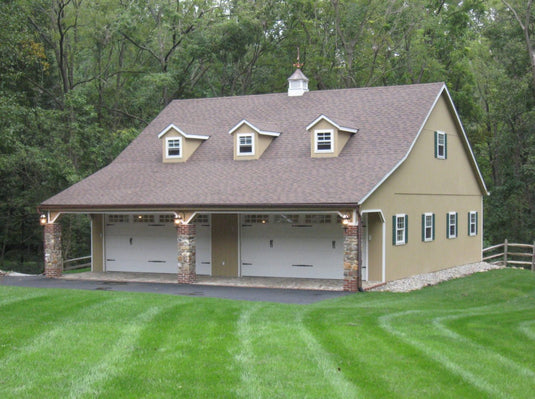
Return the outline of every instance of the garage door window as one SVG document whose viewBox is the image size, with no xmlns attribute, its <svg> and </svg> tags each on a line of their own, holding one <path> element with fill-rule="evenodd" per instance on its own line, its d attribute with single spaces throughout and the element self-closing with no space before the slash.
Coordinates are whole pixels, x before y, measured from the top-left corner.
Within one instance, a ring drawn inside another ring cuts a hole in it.
<svg viewBox="0 0 535 399">
<path fill-rule="evenodd" d="M 331 215 L 317 214 L 307 214 L 309 215 L 305 215 L 305 223 L 310 224 L 330 224 L 332 221 L 332 217 Z"/>
<path fill-rule="evenodd" d="M 165 215 L 159 215 L 159 223 L 174 223 L 174 215 L 167 214 Z"/>
<path fill-rule="evenodd" d="M 116 214 L 114 215 L 108 215 L 108 222 L 111 223 L 128 223 L 129 221 L 129 215 Z"/>
<path fill-rule="evenodd" d="M 194 223 L 200 225 L 204 225 L 206 226 L 210 224 L 209 215 L 205 214 L 199 214 L 195 217 L 194 222 Z"/>
<path fill-rule="evenodd" d="M 275 215 L 274 218 L 273 222 L 277 224 L 295 224 L 299 222 L 299 215 L 295 214 L 289 215 L 284 215 L 280 214 L 282 215 Z"/>
<path fill-rule="evenodd" d="M 245 220 L 243 221 L 247 224 L 253 224 L 260 223 L 264 224 L 269 223 L 269 215 L 253 214 L 251 215 L 245 215 Z"/>
<path fill-rule="evenodd" d="M 134 222 L 137 223 L 154 223 L 154 215 L 137 215 L 136 217 L 135 215 Z"/>
</svg>

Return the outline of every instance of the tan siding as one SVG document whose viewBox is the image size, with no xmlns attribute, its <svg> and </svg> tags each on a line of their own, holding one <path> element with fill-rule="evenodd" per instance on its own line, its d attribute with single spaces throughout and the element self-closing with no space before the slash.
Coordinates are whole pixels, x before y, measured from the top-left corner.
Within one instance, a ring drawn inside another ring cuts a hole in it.
<svg viewBox="0 0 535 399">
<path fill-rule="evenodd" d="M 382 225 L 379 213 L 368 213 L 368 242 L 367 240 L 368 247 L 368 281 L 382 281 Z"/>
<path fill-rule="evenodd" d="M 92 267 L 92 272 L 103 272 L 103 258 L 104 254 L 103 239 L 104 215 L 96 214 L 90 214 L 92 227 L 91 231 Z"/>
<path fill-rule="evenodd" d="M 213 214 L 211 218 L 212 230 L 212 276 L 237 277 L 239 272 L 238 262 L 239 262 L 238 246 L 239 232 L 238 215 L 234 214 Z"/>
<path fill-rule="evenodd" d="M 436 105 L 406 161 L 366 200 L 361 209 L 381 209 L 386 219 L 386 281 L 393 280 L 413 274 L 432 271 L 467 263 L 479 261 L 481 257 L 482 214 L 481 203 L 482 193 L 461 137 L 462 133 L 458 129 L 448 107 L 446 100 L 442 96 Z M 408 214 L 408 241 L 407 245 L 397 246 L 392 245 L 392 217 L 396 214 Z M 426 212 L 435 213 L 435 240 L 431 242 L 423 242 L 421 238 L 421 215 Z M 442 160 L 434 158 L 434 134 L 436 130 L 447 132 L 447 160 Z M 448 212 L 458 212 L 458 237 L 454 239 L 446 239 L 446 216 Z M 468 237 L 468 211 L 477 211 L 479 216 L 478 236 Z"/>
</svg>

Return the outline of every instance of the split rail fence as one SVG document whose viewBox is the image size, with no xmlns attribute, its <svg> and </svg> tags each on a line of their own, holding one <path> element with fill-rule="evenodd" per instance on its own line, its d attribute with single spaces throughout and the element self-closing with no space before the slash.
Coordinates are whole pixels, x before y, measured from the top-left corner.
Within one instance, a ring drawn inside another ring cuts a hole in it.
<svg viewBox="0 0 535 399">
<path fill-rule="evenodd" d="M 488 263 L 500 263 L 506 266 L 513 265 L 518 265 L 525 268 L 529 268 L 533 271 L 535 271 L 535 241 L 533 245 L 528 244 L 510 243 L 506 239 L 504 243 L 485 248 L 484 247 L 482 261 L 491 261 Z"/>
<path fill-rule="evenodd" d="M 63 269 L 64 271 L 80 269 L 85 268 L 91 266 L 91 256 L 86 256 L 82 257 L 66 260 L 63 261 Z M 88 262 L 86 261 L 89 260 Z"/>
</svg>

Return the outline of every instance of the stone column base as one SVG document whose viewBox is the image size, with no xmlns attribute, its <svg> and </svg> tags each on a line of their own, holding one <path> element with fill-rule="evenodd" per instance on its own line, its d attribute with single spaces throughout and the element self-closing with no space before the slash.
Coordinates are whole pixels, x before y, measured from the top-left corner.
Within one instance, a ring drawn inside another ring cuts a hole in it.
<svg viewBox="0 0 535 399">
<path fill-rule="evenodd" d="M 358 291 L 359 285 L 359 278 L 358 274 L 359 270 L 358 257 L 358 226 L 346 226 L 344 232 L 344 285 L 343 287 L 344 291 L 354 292 Z"/>
<path fill-rule="evenodd" d="M 44 227 L 44 256 L 45 276 L 49 278 L 56 278 L 62 276 L 63 268 L 63 264 L 61 244 L 61 237 L 62 233 L 60 224 L 46 224 Z"/>
<path fill-rule="evenodd" d="M 190 284 L 196 281 L 196 245 L 195 241 L 196 235 L 196 229 L 195 225 L 178 225 L 177 230 L 178 258 L 178 283 L 186 284 Z"/>
</svg>

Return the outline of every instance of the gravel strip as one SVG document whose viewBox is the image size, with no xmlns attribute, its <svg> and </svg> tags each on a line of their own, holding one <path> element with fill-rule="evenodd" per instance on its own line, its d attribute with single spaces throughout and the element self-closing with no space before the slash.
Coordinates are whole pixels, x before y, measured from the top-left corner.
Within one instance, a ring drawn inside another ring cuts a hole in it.
<svg viewBox="0 0 535 399">
<path fill-rule="evenodd" d="M 407 292 L 420 289 L 427 286 L 435 285 L 441 282 L 445 281 L 470 275 L 474 273 L 503 268 L 504 266 L 490 264 L 486 262 L 479 262 L 442 270 L 435 272 L 416 275 L 408 278 L 392 281 L 378 287 L 370 289 L 369 291 Z"/>
</svg>

